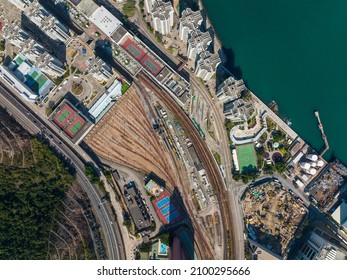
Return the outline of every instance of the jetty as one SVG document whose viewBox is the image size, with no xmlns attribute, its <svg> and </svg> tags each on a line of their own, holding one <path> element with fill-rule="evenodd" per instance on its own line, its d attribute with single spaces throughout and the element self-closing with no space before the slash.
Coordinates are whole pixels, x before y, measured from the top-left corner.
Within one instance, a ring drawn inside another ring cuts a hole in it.
<svg viewBox="0 0 347 280">
<path fill-rule="evenodd" d="M 324 141 L 325 145 L 325 146 L 324 150 L 320 153 L 321 158 L 329 149 L 329 144 L 326 136 L 324 130 L 322 123 L 320 119 L 319 112 L 317 111 L 315 111 L 315 115 L 318 121 L 318 126 L 321 131 L 322 137 Z"/>
</svg>

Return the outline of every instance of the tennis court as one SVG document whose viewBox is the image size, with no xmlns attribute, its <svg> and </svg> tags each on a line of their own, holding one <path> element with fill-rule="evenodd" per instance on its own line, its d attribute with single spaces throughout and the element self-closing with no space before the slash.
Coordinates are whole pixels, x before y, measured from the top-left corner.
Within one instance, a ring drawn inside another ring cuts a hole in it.
<svg viewBox="0 0 347 280">
<path fill-rule="evenodd" d="M 62 128 L 66 123 L 73 115 L 73 111 L 71 107 L 67 105 L 65 105 L 58 113 L 53 120 L 58 126 Z"/>
<path fill-rule="evenodd" d="M 162 70 L 162 67 L 156 62 L 147 54 L 141 59 L 140 63 L 155 76 Z"/>
<path fill-rule="evenodd" d="M 70 126 L 65 130 L 70 137 L 73 138 L 80 130 L 86 123 L 80 116 L 77 116 L 72 122 Z"/>
<path fill-rule="evenodd" d="M 168 224 L 172 224 L 180 220 L 182 215 L 181 216 L 181 211 L 176 203 L 167 191 L 164 191 L 156 200 L 152 201 L 152 203 L 158 216 L 160 220 L 164 225 Z"/>
<path fill-rule="evenodd" d="M 256 168 L 257 167 L 256 162 L 256 155 L 255 151 L 254 146 L 253 144 L 246 144 L 244 145 L 236 146 L 237 155 L 239 162 L 241 172 L 242 171 L 243 171 Z"/>
<path fill-rule="evenodd" d="M 167 216 L 166 215 L 165 221 L 166 219 L 167 223 L 170 223 L 180 216 L 179 212 L 175 210 L 175 211 L 170 214 Z"/>
<path fill-rule="evenodd" d="M 71 113 L 70 114 L 69 110 L 64 110 L 60 115 L 58 118 L 58 120 L 61 124 L 62 123 L 69 117 Z"/>
<path fill-rule="evenodd" d="M 156 204 L 159 209 L 163 208 L 166 204 L 167 205 L 170 201 L 169 197 L 165 197 L 161 200 L 159 200 Z"/>
<path fill-rule="evenodd" d="M 133 57 L 138 61 L 139 61 L 144 57 L 145 53 L 145 52 L 130 39 L 129 38 L 123 43 L 122 47 Z"/>
<path fill-rule="evenodd" d="M 44 86 L 48 79 L 47 78 L 47 77 L 42 74 L 36 79 L 36 83 L 37 82 L 39 86 L 39 90 Z"/>
<path fill-rule="evenodd" d="M 81 127 L 82 127 L 82 123 L 79 121 L 78 121 L 71 127 L 70 132 L 72 134 L 76 134 Z"/>
</svg>

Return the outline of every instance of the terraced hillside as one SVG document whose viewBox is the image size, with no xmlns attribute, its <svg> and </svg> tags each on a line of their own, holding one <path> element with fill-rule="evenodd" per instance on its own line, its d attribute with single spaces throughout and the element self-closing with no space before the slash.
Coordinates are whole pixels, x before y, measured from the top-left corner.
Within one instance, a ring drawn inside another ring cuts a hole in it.
<svg viewBox="0 0 347 280">
<path fill-rule="evenodd" d="M 12 121 L 5 110 L 0 109 L 0 164 L 7 165 L 5 166 L 28 167 L 33 166 L 34 162 L 33 153 L 31 142 L 31 138 L 30 134 L 20 127 L 17 123 Z"/>
<path fill-rule="evenodd" d="M 0 233 L 0 259 L 86 259 L 105 258 L 105 254 L 97 224 L 86 195 L 75 181 L 74 177 L 69 170 L 53 152 L 50 147 L 28 133 L 11 117 L 0 106 Z"/>
</svg>

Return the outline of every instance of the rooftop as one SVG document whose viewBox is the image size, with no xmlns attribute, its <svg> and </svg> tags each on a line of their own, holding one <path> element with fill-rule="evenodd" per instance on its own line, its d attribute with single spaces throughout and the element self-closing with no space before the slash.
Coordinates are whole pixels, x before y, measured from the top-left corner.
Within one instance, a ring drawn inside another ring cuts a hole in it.
<svg viewBox="0 0 347 280">
<path fill-rule="evenodd" d="M 83 1 L 78 1 L 80 2 L 76 5 L 79 11 L 83 13 L 86 17 L 89 17 L 97 10 L 98 6 L 93 0 L 81 0 Z M 75 2 L 74 0 L 73 2 Z"/>
<path fill-rule="evenodd" d="M 209 32 L 203 32 L 198 29 L 195 29 L 191 34 L 191 36 L 188 42 L 190 48 L 199 48 L 201 52 L 202 51 L 205 51 L 210 43 L 212 42 L 212 39 Z"/>
<path fill-rule="evenodd" d="M 152 10 L 152 14 L 153 18 L 158 18 L 162 20 L 166 20 L 170 18 L 170 13 L 172 12 L 173 14 L 174 10 L 170 2 L 164 2 L 161 0 L 157 0 L 153 5 Z"/>
<path fill-rule="evenodd" d="M 104 6 L 100 6 L 97 10 L 96 9 L 89 19 L 92 23 L 96 25 L 100 30 L 108 36 L 110 37 L 117 28 L 122 25 L 121 21 L 120 21 L 107 10 Z"/>
<path fill-rule="evenodd" d="M 181 28 L 184 27 L 186 27 L 190 29 L 190 30 L 194 30 L 198 28 L 198 27 L 202 22 L 203 19 L 200 11 L 192 11 L 189 7 L 182 12 L 182 15 L 180 19 L 180 24 Z"/>
<path fill-rule="evenodd" d="M 218 54 L 212 54 L 208 51 L 204 51 L 200 54 L 200 58 L 198 61 L 197 65 L 198 67 L 196 68 L 204 69 L 208 72 L 214 72 L 221 61 L 221 60 Z"/>
<path fill-rule="evenodd" d="M 342 202 L 338 208 L 334 211 L 332 215 L 333 219 L 345 228 L 347 228 L 347 204 L 346 202 Z"/>
<path fill-rule="evenodd" d="M 115 80 L 115 81 L 110 87 L 107 91 L 107 92 L 103 94 L 91 108 L 90 107 L 89 114 L 94 118 L 95 122 L 97 122 L 101 119 L 103 115 L 105 115 L 110 108 L 114 105 L 117 99 L 121 96 L 121 92 L 122 86 L 121 82 L 117 80 Z"/>
<path fill-rule="evenodd" d="M 242 79 L 238 80 L 231 76 L 230 76 L 219 85 L 217 89 L 217 94 L 216 94 L 219 99 L 222 97 L 226 97 L 227 98 L 231 101 L 235 100 L 241 97 L 241 92 L 246 88 Z"/>
</svg>

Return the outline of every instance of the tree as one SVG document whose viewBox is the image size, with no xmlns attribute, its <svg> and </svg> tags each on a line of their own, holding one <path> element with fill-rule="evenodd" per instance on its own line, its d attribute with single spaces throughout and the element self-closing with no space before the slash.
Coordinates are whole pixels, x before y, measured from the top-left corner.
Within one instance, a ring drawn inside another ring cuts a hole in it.
<svg viewBox="0 0 347 280">
<path fill-rule="evenodd" d="M 98 174 L 93 167 L 87 164 L 86 166 L 85 164 L 85 175 L 89 178 L 92 183 L 96 184 L 96 183 L 100 182 L 100 178 Z"/>
<path fill-rule="evenodd" d="M 5 40 L 0 40 L 0 51 L 4 51 L 5 49 Z"/>
<path fill-rule="evenodd" d="M 135 1 L 133 0 L 127 0 L 127 1 L 124 5 L 122 11 L 125 15 L 125 16 L 129 18 L 130 17 L 134 16 L 135 12 Z"/>
<path fill-rule="evenodd" d="M 277 172 L 281 174 L 286 170 L 286 166 L 284 162 L 282 161 L 278 162 L 275 162 L 275 167 Z"/>
<path fill-rule="evenodd" d="M 246 101 L 250 101 L 252 99 L 252 95 L 250 91 L 247 89 L 243 91 L 242 91 L 241 95 L 242 99 Z"/>
<path fill-rule="evenodd" d="M 274 164 L 265 164 L 262 170 L 263 170 L 264 174 L 270 174 L 270 175 L 274 174 L 275 169 L 273 165 Z"/>
</svg>

